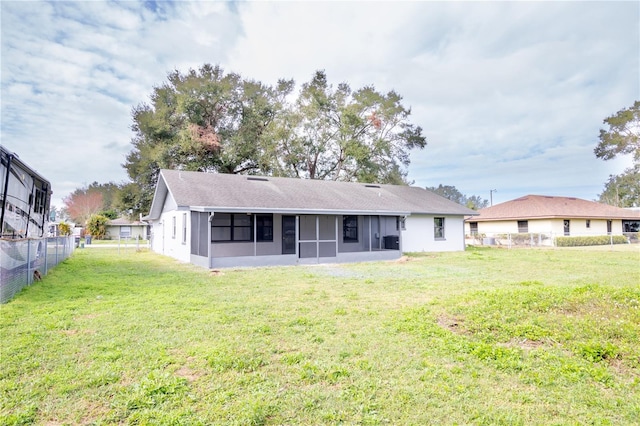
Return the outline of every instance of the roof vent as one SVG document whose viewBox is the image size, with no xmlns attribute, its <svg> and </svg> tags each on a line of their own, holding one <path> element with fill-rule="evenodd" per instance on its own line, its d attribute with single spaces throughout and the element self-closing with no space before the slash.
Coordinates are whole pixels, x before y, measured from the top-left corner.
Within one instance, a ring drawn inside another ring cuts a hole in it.
<svg viewBox="0 0 640 426">
<path fill-rule="evenodd" d="M 365 187 L 370 188 L 380 188 L 380 186 L 378 185 L 369 184 L 365 184 Z"/>
<path fill-rule="evenodd" d="M 254 181 L 268 181 L 268 179 L 267 178 L 259 177 L 247 177 L 247 180 Z"/>
</svg>

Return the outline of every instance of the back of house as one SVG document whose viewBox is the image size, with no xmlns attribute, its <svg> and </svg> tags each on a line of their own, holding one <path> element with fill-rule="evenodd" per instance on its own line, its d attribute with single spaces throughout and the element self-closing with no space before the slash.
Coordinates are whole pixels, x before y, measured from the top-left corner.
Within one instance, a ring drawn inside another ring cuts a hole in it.
<svg viewBox="0 0 640 426">
<path fill-rule="evenodd" d="M 151 247 L 155 251 L 208 268 L 381 260 L 399 258 L 402 252 L 464 250 L 464 217 L 475 212 L 422 188 L 408 186 L 358 183 L 166 170 L 161 170 L 148 219 L 151 226 Z"/>
</svg>

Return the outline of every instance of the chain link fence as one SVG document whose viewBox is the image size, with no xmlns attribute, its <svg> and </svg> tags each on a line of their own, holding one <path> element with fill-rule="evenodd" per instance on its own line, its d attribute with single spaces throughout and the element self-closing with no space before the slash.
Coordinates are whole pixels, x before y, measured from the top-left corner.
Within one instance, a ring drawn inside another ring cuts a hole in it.
<svg viewBox="0 0 640 426">
<path fill-rule="evenodd" d="M 73 253 L 75 247 L 73 235 L 68 237 L 56 237 L 32 239 L 24 239 L 16 240 L 0 239 L 0 303 L 5 303 L 11 299 L 23 288 L 48 273 L 48 271 L 67 258 Z"/>
<path fill-rule="evenodd" d="M 549 232 L 551 233 L 475 233 L 471 235 L 465 235 L 466 245 L 479 246 L 494 246 L 510 248 L 541 247 L 578 246 L 601 245 L 628 244 L 635 244 L 639 243 L 639 232 L 631 232 L 615 235 L 585 234 L 572 233 L 568 236 L 562 233 L 561 234 Z"/>
</svg>

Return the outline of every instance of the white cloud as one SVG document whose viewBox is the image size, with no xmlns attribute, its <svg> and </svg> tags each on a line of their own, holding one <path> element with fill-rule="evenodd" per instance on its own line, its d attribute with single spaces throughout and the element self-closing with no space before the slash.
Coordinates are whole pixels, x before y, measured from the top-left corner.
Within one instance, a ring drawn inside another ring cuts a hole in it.
<svg viewBox="0 0 640 426">
<path fill-rule="evenodd" d="M 130 147 L 131 107 L 147 101 L 153 87 L 164 82 L 169 70 L 195 68 L 209 62 L 272 85 L 280 78 L 294 78 L 298 85 L 309 80 L 317 69 L 325 69 L 331 83 L 349 82 L 353 89 L 372 84 L 381 91 L 396 90 L 412 108 L 412 120 L 423 128 L 429 142 L 425 150 L 413 153 L 409 177 L 421 186 L 456 185 L 463 193 L 487 196 L 489 189 L 498 189 L 497 197 L 535 192 L 595 198 L 609 174 L 623 171 L 625 159 L 604 163 L 592 155 L 603 119 L 639 99 L 640 4 L 633 2 L 253 2 L 230 3 L 209 1 L 151 2 L 76 2 L 1 2 L 2 64 L 2 143 L 52 181 L 57 201 L 83 184 L 123 180 L 127 177 L 121 166 Z"/>
</svg>

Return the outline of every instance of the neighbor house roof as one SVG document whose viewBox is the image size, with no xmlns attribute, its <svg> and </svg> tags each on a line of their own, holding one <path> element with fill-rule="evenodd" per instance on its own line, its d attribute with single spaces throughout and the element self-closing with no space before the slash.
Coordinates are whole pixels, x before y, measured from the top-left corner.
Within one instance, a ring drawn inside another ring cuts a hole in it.
<svg viewBox="0 0 640 426">
<path fill-rule="evenodd" d="M 519 198 L 479 210 L 479 216 L 467 219 L 474 222 L 479 221 L 519 220 L 534 219 L 565 218 L 610 219 L 621 219 L 640 220 L 640 212 L 639 212 L 573 197 L 546 196 L 540 195 L 528 195 Z"/>
<path fill-rule="evenodd" d="M 119 217 L 119 218 L 111 220 L 109 220 L 107 224 L 110 226 L 144 226 L 147 224 L 146 223 L 139 221 L 132 221 L 125 217 Z"/>
<path fill-rule="evenodd" d="M 166 196 L 170 194 L 178 207 L 199 211 L 238 212 L 269 212 L 297 214 L 361 214 L 406 215 L 414 213 L 452 215 L 473 215 L 474 211 L 440 196 L 423 188 L 398 185 L 370 184 L 289 178 L 253 176 L 169 170 L 161 170 L 149 217 L 156 220 L 161 214 Z"/>
</svg>

